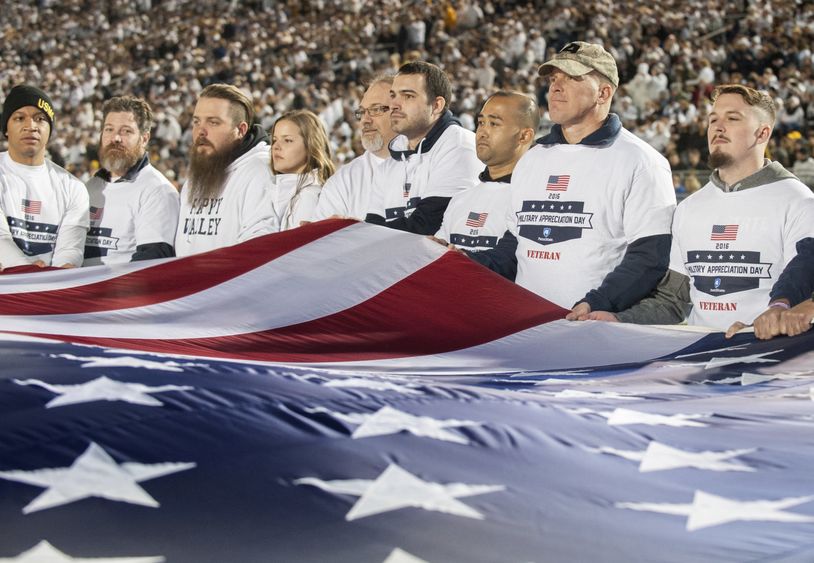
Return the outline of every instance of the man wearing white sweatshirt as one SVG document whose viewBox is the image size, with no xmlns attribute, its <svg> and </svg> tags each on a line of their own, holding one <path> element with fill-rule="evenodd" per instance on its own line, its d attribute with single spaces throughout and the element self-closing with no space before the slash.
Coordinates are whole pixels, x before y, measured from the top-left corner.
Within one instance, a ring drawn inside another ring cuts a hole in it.
<svg viewBox="0 0 814 563">
<path fill-rule="evenodd" d="M 175 248 L 177 256 L 185 256 L 239 243 L 278 230 L 268 197 L 273 178 L 269 165 L 270 153 L 267 133 L 258 125 L 252 125 L 254 118 L 253 104 L 245 94 L 233 85 L 213 84 L 202 90 L 195 108 L 192 121 L 193 132 L 188 178 L 181 190 L 181 209 L 175 240 Z"/>
</svg>

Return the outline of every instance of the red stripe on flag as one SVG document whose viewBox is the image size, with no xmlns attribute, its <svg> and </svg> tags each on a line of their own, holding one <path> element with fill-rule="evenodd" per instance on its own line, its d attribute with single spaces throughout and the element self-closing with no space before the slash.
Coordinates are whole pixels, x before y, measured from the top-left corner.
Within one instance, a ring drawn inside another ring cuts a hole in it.
<svg viewBox="0 0 814 563">
<path fill-rule="evenodd" d="M 461 255 L 449 252 L 428 265 L 357 306 L 311 321 L 265 331 L 219 337 L 172 340 L 85 337 L 36 334 L 30 335 L 72 342 L 152 352 L 259 361 L 302 363 L 356 361 L 409 357 L 440 353 L 472 347 L 551 321 L 563 318 L 567 311 L 483 268 Z M 474 288 L 462 293 L 461 287 Z"/>
<path fill-rule="evenodd" d="M 222 248 L 126 274 L 99 282 L 71 288 L 0 295 L 0 315 L 40 315 L 88 313 L 145 306 L 188 296 L 239 276 L 283 255 L 357 222 L 349 219 L 333 219 L 310 224 L 300 228 L 256 238 L 237 246 Z M 26 273 L 32 270 L 28 267 L 24 271 L 15 273 Z"/>
</svg>

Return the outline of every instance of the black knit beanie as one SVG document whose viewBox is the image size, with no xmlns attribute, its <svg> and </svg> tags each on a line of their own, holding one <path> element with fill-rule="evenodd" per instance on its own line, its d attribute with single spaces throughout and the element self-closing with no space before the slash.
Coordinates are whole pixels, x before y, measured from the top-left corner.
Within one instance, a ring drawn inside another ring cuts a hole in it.
<svg viewBox="0 0 814 563">
<path fill-rule="evenodd" d="M 3 105 L 2 118 L 0 125 L 3 134 L 7 136 L 7 124 L 12 114 L 20 108 L 28 106 L 32 106 L 42 110 L 48 119 L 51 132 L 53 131 L 55 114 L 53 108 L 53 104 L 47 94 L 38 88 L 27 85 L 17 85 L 10 91 L 5 100 Z"/>
</svg>

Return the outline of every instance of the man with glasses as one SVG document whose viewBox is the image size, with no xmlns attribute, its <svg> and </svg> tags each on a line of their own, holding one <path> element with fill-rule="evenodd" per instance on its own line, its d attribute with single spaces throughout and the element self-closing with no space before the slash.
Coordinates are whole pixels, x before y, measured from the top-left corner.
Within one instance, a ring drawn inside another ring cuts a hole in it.
<svg viewBox="0 0 814 563">
<path fill-rule="evenodd" d="M 417 234 L 434 235 L 440 228 L 444 213 L 452 196 L 478 184 L 478 177 L 483 165 L 477 158 L 474 133 L 462 127 L 449 110 L 451 87 L 447 74 L 435 65 L 422 61 L 412 61 L 401 66 L 390 91 L 390 123 L 397 135 L 389 144 L 390 158 L 375 171 L 370 206 L 365 221 Z"/>
<path fill-rule="evenodd" d="M 389 99 L 393 77 L 385 75 L 374 79 L 362 98 L 360 106 L 354 113 L 359 123 L 361 140 L 365 152 L 337 170 L 326 182 L 322 188 L 318 204 L 311 220 L 317 221 L 331 217 L 346 217 L 364 220 L 369 206 L 372 189 L 372 181 L 374 170 L 389 158 L 388 145 L 395 135 L 390 125 L 390 115 Z"/>
</svg>

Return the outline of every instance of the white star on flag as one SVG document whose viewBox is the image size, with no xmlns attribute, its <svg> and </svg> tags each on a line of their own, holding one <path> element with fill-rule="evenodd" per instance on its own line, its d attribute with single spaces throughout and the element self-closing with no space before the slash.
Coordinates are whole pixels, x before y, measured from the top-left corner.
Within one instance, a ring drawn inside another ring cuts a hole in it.
<svg viewBox="0 0 814 563">
<path fill-rule="evenodd" d="M 568 407 L 560 409 L 570 414 L 581 415 L 597 415 L 604 418 L 608 419 L 616 411 L 601 411 L 584 407 Z"/>
<path fill-rule="evenodd" d="M 429 563 L 424 560 L 414 556 L 407 552 L 399 548 L 395 548 L 382 563 Z"/>
<path fill-rule="evenodd" d="M 613 455 L 627 460 L 640 462 L 644 457 L 644 451 L 632 450 L 623 450 L 605 446 L 598 447 L 587 447 L 583 446 L 583 449 L 592 453 Z"/>
<path fill-rule="evenodd" d="M 642 398 L 634 395 L 626 394 L 622 394 L 610 391 L 601 391 L 595 392 L 567 389 L 569 390 L 563 390 L 553 394 L 553 397 L 557 398 L 578 399 L 592 399 L 615 400 L 641 400 Z"/>
<path fill-rule="evenodd" d="M 752 472 L 756 470 L 751 467 L 736 461 L 728 462 L 728 460 L 757 451 L 757 448 L 720 451 L 708 451 L 694 452 L 678 449 L 652 440 L 645 451 L 639 467 L 639 472 L 649 472 L 683 468 L 693 468 L 701 470 L 718 471 L 735 471 Z"/>
<path fill-rule="evenodd" d="M 757 451 L 757 449 L 748 449 L 721 451 L 712 451 L 692 452 L 679 449 L 652 440 L 645 450 L 622 450 L 610 447 L 586 447 L 585 449 L 593 453 L 613 455 L 632 461 L 639 462 L 639 472 L 649 472 L 683 468 L 692 468 L 701 470 L 720 471 L 742 471 L 751 472 L 756 470 L 751 467 L 738 462 L 727 462 L 726 460 Z"/>
<path fill-rule="evenodd" d="M 741 344 L 718 349 L 706 350 L 702 352 L 699 352 L 674 356 L 676 359 L 708 354 L 717 352 L 728 351 L 742 350 L 748 347 L 750 344 Z"/>
<path fill-rule="evenodd" d="M 696 489 L 692 504 L 646 503 L 624 502 L 614 503 L 617 508 L 683 516 L 687 516 L 686 531 L 692 531 L 736 521 L 793 522 L 814 522 L 814 517 L 797 513 L 788 512 L 783 509 L 814 501 L 814 495 L 802 497 L 791 497 L 773 501 L 769 500 L 741 501 L 718 496 Z"/>
<path fill-rule="evenodd" d="M 42 540 L 37 545 L 13 558 L 0 558 L 0 563 L 162 563 L 166 560 L 163 556 L 145 557 L 120 557 L 111 558 L 107 557 L 101 558 L 96 557 L 92 558 L 78 558 L 72 557 L 53 547 L 48 541 Z"/>
<path fill-rule="evenodd" d="M 609 383 L 609 380 L 600 380 L 592 379 L 580 380 L 557 378 L 550 378 L 541 381 L 535 380 L 528 380 L 528 382 L 533 382 L 536 386 L 555 385 L 574 385 L 578 386 L 583 385 L 591 385 Z"/>
<path fill-rule="evenodd" d="M 715 380 L 709 379 L 704 380 L 700 383 L 704 384 L 715 385 L 732 385 L 741 382 L 741 377 L 737 376 L 733 377 L 729 377 Z"/>
<path fill-rule="evenodd" d="M 37 386 L 59 395 L 46 404 L 47 408 L 98 401 L 120 401 L 147 406 L 163 406 L 162 402 L 150 395 L 153 393 L 194 390 L 194 387 L 186 386 L 167 385 L 151 387 L 143 384 L 119 382 L 103 376 L 82 384 L 68 385 L 54 385 L 36 379 L 14 380 L 16 384 L 26 386 Z"/>
<path fill-rule="evenodd" d="M 460 483 L 440 484 L 423 480 L 395 464 L 391 464 L 374 480 L 358 479 L 325 481 L 317 478 L 309 477 L 298 479 L 293 482 L 298 485 L 312 485 L 330 493 L 351 495 L 360 497 L 344 518 L 348 521 L 409 507 L 418 508 L 481 520 L 485 517 L 473 508 L 456 499 L 466 497 L 502 491 L 506 488 L 501 485 L 472 485 Z"/>
<path fill-rule="evenodd" d="M 777 380 L 788 380 L 809 379 L 812 372 L 808 371 L 809 372 L 797 372 L 772 374 L 742 373 L 740 380 L 741 385 L 745 386 Z"/>
<path fill-rule="evenodd" d="M 77 356 L 70 354 L 57 354 L 50 357 L 59 358 L 80 362 L 84 362 L 81 367 L 86 368 L 115 367 L 128 367 L 175 372 L 183 372 L 185 367 L 206 367 L 208 364 L 186 363 L 181 363 L 173 361 L 161 362 L 136 358 L 131 356 L 101 357 L 92 356 L 88 357 Z"/>
<path fill-rule="evenodd" d="M 742 363 L 776 363 L 780 361 L 775 359 L 767 359 L 764 357 L 784 351 L 780 350 L 775 350 L 763 353 L 737 357 L 714 357 L 704 364 L 704 369 L 712 369 Z"/>
<path fill-rule="evenodd" d="M 612 426 L 621 425 L 641 424 L 646 425 L 664 425 L 674 427 L 705 427 L 709 425 L 695 421 L 696 419 L 707 418 L 711 415 L 697 414 L 685 414 L 665 415 L 641 412 L 623 408 L 616 408 L 608 419 L 607 424 Z"/>
<path fill-rule="evenodd" d="M 378 381 L 373 379 L 359 378 L 350 378 L 346 379 L 333 379 L 324 384 L 326 387 L 343 388 L 362 388 L 380 391 L 393 391 L 404 394 L 423 394 L 422 392 L 411 388 L 413 385 L 400 385 L 385 381 Z"/>
<path fill-rule="evenodd" d="M 87 449 L 73 463 L 70 467 L 58 468 L 45 468 L 31 471 L 21 470 L 0 471 L 0 478 L 45 488 L 47 489 L 22 509 L 24 514 L 59 506 L 87 498 L 94 497 L 151 507 L 157 507 L 161 505 L 137 483 L 194 468 L 196 463 L 172 463 L 144 464 L 132 462 L 118 463 L 101 447 L 92 441 Z"/>
<path fill-rule="evenodd" d="M 469 441 L 464 437 L 444 429 L 471 426 L 480 426 L 479 422 L 467 420 L 446 419 L 442 420 L 424 416 L 417 416 L 385 405 L 373 414 L 361 413 L 338 413 L 320 406 L 308 412 L 324 412 L 342 421 L 352 424 L 359 425 L 350 436 L 355 439 L 396 434 L 404 431 L 417 436 L 467 445 Z"/>
</svg>

